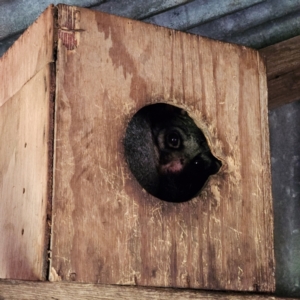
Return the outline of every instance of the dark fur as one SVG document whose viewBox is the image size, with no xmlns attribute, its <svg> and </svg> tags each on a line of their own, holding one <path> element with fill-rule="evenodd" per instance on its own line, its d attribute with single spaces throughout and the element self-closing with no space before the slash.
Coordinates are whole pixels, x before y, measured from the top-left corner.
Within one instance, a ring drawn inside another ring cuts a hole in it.
<svg viewBox="0 0 300 300">
<path fill-rule="evenodd" d="M 222 163 L 212 155 L 204 135 L 184 110 L 170 105 L 159 103 L 160 104 L 150 105 L 143 108 L 133 117 L 128 126 L 124 142 L 125 153 L 127 161 L 132 172 L 140 184 L 152 195 L 163 200 L 173 202 L 181 202 L 189 200 L 198 194 L 210 175 L 217 173 Z"/>
</svg>

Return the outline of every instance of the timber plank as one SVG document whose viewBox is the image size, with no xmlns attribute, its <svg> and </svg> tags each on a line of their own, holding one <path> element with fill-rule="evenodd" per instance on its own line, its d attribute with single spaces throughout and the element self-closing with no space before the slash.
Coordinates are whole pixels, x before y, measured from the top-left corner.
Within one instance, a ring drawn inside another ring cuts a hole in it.
<svg viewBox="0 0 300 300">
<path fill-rule="evenodd" d="M 0 92 L 0 107 L 22 88 L 22 86 L 49 63 L 53 61 L 53 31 L 54 29 L 53 6 L 49 6 L 41 16 L 36 21 L 36 22 L 27 29 L 14 44 L 0 59 L 0 81 L 1 85 Z"/>
<path fill-rule="evenodd" d="M 50 279 L 55 280 L 133 285 L 216 289 L 274 291 L 273 223 L 272 215 L 265 66 L 257 52 L 247 48 L 223 43 L 77 7 L 62 6 L 59 9 L 57 96 L 56 101 L 55 170 L 53 210 L 52 270 Z M 145 105 L 162 101 L 184 108 L 206 134 L 213 152 L 223 163 L 222 170 L 211 179 L 201 194 L 189 202 L 177 204 L 164 202 L 155 198 L 143 191 L 131 174 L 125 162 L 122 143 L 127 123 L 135 112 Z"/>
<path fill-rule="evenodd" d="M 134 287 L 112 285 L 90 284 L 71 283 L 61 282 L 50 283 L 48 282 L 32 282 L 10 281 L 0 281 L 0 296 L 2 300 L 39 300 L 41 299 L 46 300 L 61 299 L 59 300 L 76 299 L 100 299 L 113 300 L 117 299 L 124 300 L 156 299 L 165 300 L 184 300 L 188 299 L 195 300 L 210 299 L 214 300 L 218 299 L 231 300 L 248 300 L 255 299 L 260 300 L 264 299 L 267 300 L 288 299 L 292 300 L 295 298 L 283 298 L 272 295 L 266 295 L 250 293 L 236 293 L 193 290 L 189 290 L 166 288 L 156 288 Z"/>
<path fill-rule="evenodd" d="M 298 36 L 262 49 L 259 52 L 265 57 L 267 68 L 267 74 L 269 98 L 269 109 L 273 109 L 282 105 L 295 101 L 300 100 L 300 36 Z"/>
<path fill-rule="evenodd" d="M 29 27 L 13 46 L 0 58 L 0 139 L 1 143 L 0 152 L 0 233 L 1 237 L 0 248 L 0 278 L 7 278 L 29 280 L 41 280 L 47 278 L 47 251 L 49 233 L 47 209 L 50 208 L 49 196 L 52 188 L 51 182 L 52 172 L 51 145 L 50 138 L 52 112 L 51 105 L 54 90 L 53 85 L 53 31 L 54 27 L 53 6 L 50 6 L 33 25 Z"/>
<path fill-rule="evenodd" d="M 51 72 L 49 64 L 39 72 L 24 85 L 21 90 L 2 105 L 0 111 L 0 138 L 1 142 L 0 153 L 0 232 L 1 236 L 0 251 L 0 278 L 35 280 L 44 280 L 46 276 L 47 258 L 46 260 L 48 242 L 46 238 L 46 229 L 49 181 L 48 166 L 49 162 L 50 100 L 49 88 L 51 79 Z"/>
</svg>

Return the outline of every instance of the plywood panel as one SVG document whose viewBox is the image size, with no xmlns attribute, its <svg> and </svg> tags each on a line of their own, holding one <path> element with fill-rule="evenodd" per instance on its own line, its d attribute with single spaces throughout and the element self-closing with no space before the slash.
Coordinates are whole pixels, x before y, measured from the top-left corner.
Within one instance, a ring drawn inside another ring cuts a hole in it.
<svg viewBox="0 0 300 300">
<path fill-rule="evenodd" d="M 0 60 L 0 210 L 0 278 L 37 280 L 46 279 L 47 257 L 50 229 L 47 222 L 50 216 L 50 206 L 52 183 L 51 179 L 52 175 L 51 143 L 50 124 L 52 120 L 51 104 L 53 100 L 54 84 L 53 46 L 54 28 L 53 6 L 50 6 L 24 33 Z"/>
<path fill-rule="evenodd" d="M 266 82 L 264 64 L 256 51 L 134 21 L 74 7 L 59 6 L 58 71 L 56 113 L 55 178 L 53 207 L 52 280 L 192 288 L 270 291 L 274 290 L 273 228 L 270 183 Z M 211 179 L 200 195 L 188 202 L 176 204 L 161 201 L 146 193 L 139 185 L 131 174 L 125 161 L 122 144 L 127 123 L 135 112 L 146 104 L 158 102 L 170 103 L 186 109 L 207 136 L 213 152 L 224 163 L 221 171 Z"/>
<path fill-rule="evenodd" d="M 30 26 L 14 44 L 0 59 L 0 82 L 1 86 L 0 91 L 0 106 L 21 89 L 24 84 L 31 79 L 34 75 L 45 67 L 48 63 L 53 62 L 53 33 L 54 29 L 53 6 L 49 6 L 41 16 L 36 20 L 34 24 Z"/>
<path fill-rule="evenodd" d="M 50 179 L 48 175 L 49 152 L 51 148 L 49 144 L 50 118 L 50 94 L 49 90 L 51 79 L 50 64 L 39 72 L 22 87 L 23 88 L 0 107 L 0 139 L 1 143 L 0 152 L 0 232 L 1 236 L 0 251 L 0 278 L 35 280 L 45 279 L 46 275 L 48 242 L 47 238 L 47 209 L 49 185 Z"/>
</svg>

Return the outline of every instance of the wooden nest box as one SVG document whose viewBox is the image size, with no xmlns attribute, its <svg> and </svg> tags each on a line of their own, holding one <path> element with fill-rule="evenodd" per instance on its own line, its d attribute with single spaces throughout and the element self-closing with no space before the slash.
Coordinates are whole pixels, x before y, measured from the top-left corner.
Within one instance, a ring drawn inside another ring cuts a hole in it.
<svg viewBox="0 0 300 300">
<path fill-rule="evenodd" d="M 0 60 L 0 233 L 0 278 L 31 280 L 69 281 L 112 284 L 250 291 L 274 291 L 273 217 L 272 212 L 267 97 L 265 66 L 257 51 L 238 46 L 81 8 L 61 5 L 49 7 Z M 135 113 L 144 106 L 159 102 L 170 104 L 184 109 L 204 132 L 212 152 L 223 163 L 220 171 L 211 177 L 199 195 L 189 201 L 181 203 L 166 202 L 152 196 L 143 189 L 131 173 L 124 157 L 123 141 L 127 124 Z"/>
</svg>

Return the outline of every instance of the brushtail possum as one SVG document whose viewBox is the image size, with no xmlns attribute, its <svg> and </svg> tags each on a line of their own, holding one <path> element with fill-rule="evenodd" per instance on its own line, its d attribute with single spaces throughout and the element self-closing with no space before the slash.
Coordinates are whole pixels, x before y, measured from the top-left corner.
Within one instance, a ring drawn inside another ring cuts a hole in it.
<svg viewBox="0 0 300 300">
<path fill-rule="evenodd" d="M 130 169 L 142 187 L 148 192 L 159 199 L 171 202 L 183 202 L 189 200 L 198 194 L 210 176 L 218 172 L 221 166 L 221 162 L 217 158 L 213 156 L 210 150 L 206 139 L 204 135 L 194 122 L 184 110 L 174 106 L 161 103 L 146 106 L 139 110 L 133 117 L 129 123 L 126 132 L 124 142 L 125 156 Z"/>
</svg>

